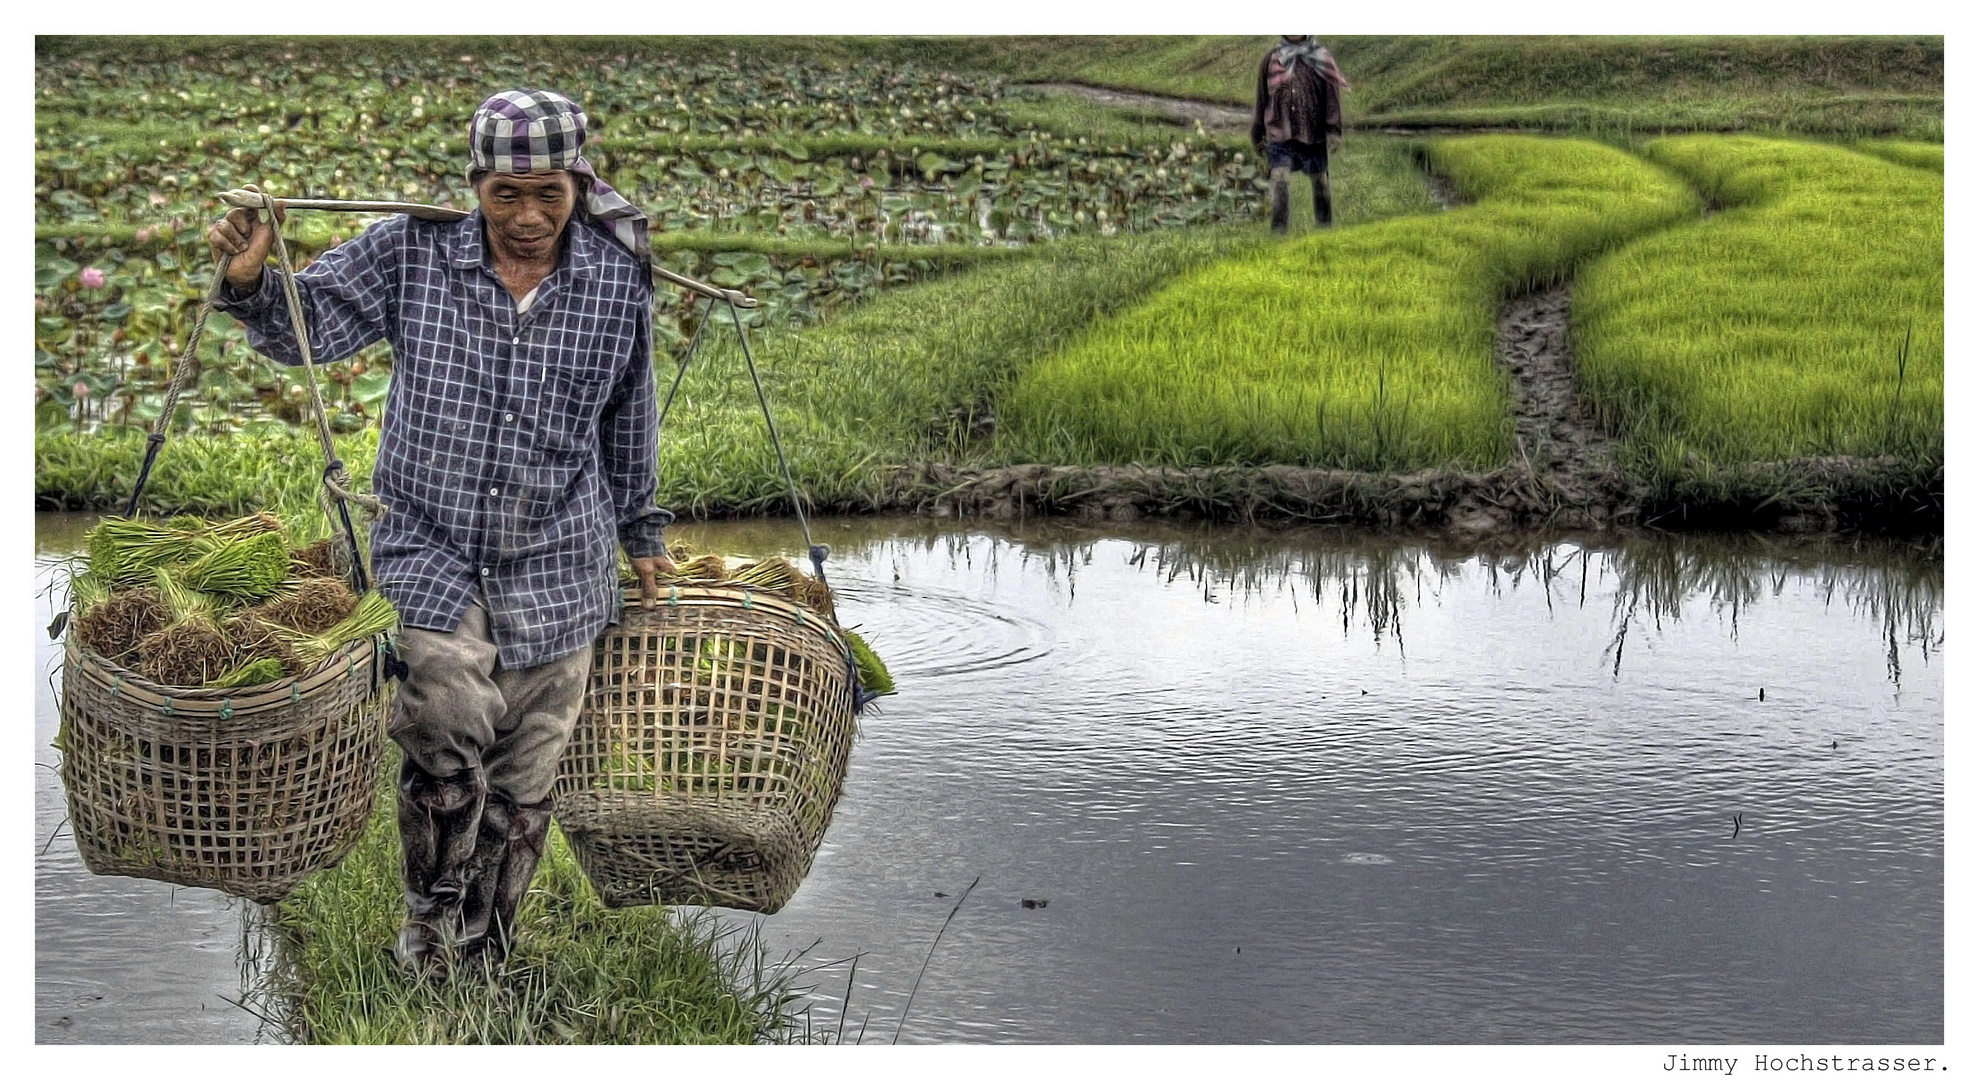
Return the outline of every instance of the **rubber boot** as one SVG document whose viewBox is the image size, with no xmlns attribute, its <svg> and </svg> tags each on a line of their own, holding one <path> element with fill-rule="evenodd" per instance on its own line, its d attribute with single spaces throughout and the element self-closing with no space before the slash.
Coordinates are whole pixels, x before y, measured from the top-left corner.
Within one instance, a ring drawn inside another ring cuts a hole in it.
<svg viewBox="0 0 1979 1080">
<path fill-rule="evenodd" d="M 413 973 L 428 973 L 445 977 L 449 955 L 460 936 L 460 911 L 465 892 L 467 866 L 475 852 L 486 795 L 485 782 L 479 770 L 471 769 L 450 777 L 435 777 L 426 773 L 409 758 L 402 764 L 398 787 L 398 818 L 403 850 L 403 875 L 406 915 L 393 953 L 398 962 Z"/>
<path fill-rule="evenodd" d="M 462 889 L 457 936 L 453 944 L 454 966 L 458 969 L 468 969 L 487 961 L 480 973 L 489 976 L 493 974 L 488 948 L 495 919 L 496 901 L 502 864 L 506 858 L 513 805 L 499 793 L 490 792 L 485 799 L 473 850 L 462 868 Z"/>
<path fill-rule="evenodd" d="M 1288 231 L 1289 223 L 1289 179 L 1274 178 L 1271 183 L 1271 210 L 1270 227 L 1273 234 L 1282 235 Z"/>
<path fill-rule="evenodd" d="M 546 799 L 538 804 L 512 807 L 505 851 L 495 888 L 493 918 L 487 945 L 497 963 L 505 958 L 514 940 L 517 914 L 532 882 L 536 869 L 545 850 L 552 814 L 552 800 Z"/>
<path fill-rule="evenodd" d="M 485 964 L 490 976 L 506 956 L 515 936 L 516 916 L 544 850 L 551 818 L 552 801 L 519 807 L 503 795 L 491 792 L 486 798 L 474 851 L 465 868 L 465 890 L 462 898 L 460 933 L 456 947 L 457 965 L 465 966 L 477 961 Z"/>
<path fill-rule="evenodd" d="M 1322 228 L 1331 228 L 1333 223 L 1331 186 L 1330 181 L 1330 172 L 1324 171 L 1312 175 L 1315 222 Z"/>
</svg>

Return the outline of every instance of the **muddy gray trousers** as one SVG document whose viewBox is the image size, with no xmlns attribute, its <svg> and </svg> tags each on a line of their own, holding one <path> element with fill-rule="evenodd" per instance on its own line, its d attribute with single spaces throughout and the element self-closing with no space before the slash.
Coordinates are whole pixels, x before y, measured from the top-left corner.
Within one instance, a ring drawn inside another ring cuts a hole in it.
<svg viewBox="0 0 1979 1080">
<path fill-rule="evenodd" d="M 502 670 L 484 606 L 471 603 L 453 633 L 408 628 L 401 632 L 397 650 L 407 666 L 387 730 L 403 751 L 398 808 L 407 914 L 394 952 L 407 967 L 443 973 L 453 964 L 480 956 L 498 962 L 508 947 L 516 913 L 543 851 L 550 821 L 550 795 L 560 757 L 580 709 L 590 670 L 590 649 L 533 668 Z"/>
</svg>

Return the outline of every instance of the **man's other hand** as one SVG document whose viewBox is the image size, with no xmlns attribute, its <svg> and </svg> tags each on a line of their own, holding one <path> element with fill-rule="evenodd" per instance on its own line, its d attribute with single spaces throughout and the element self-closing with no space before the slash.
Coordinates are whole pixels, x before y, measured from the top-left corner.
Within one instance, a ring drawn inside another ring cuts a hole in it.
<svg viewBox="0 0 1979 1080">
<path fill-rule="evenodd" d="M 1326 140 L 1329 153 L 1338 153 L 1342 142 L 1341 136 L 1337 134 L 1328 134 Z"/>
<path fill-rule="evenodd" d="M 650 609 L 656 605 L 658 594 L 658 583 L 657 578 L 659 574 L 673 575 L 677 573 L 676 567 L 668 555 L 663 552 L 654 556 L 639 558 L 632 558 L 630 562 L 640 582 L 643 608 Z"/>
</svg>

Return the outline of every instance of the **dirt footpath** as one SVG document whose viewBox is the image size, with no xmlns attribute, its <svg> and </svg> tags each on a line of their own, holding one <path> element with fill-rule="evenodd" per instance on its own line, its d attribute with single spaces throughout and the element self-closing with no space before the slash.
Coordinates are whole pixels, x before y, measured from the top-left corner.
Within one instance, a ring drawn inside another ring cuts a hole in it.
<svg viewBox="0 0 1979 1080">
<path fill-rule="evenodd" d="M 1628 486 L 1618 467 L 1611 442 L 1577 390 L 1569 337 L 1570 285 L 1563 285 L 1513 298 L 1500 312 L 1495 352 L 1498 363 L 1512 376 L 1518 464 L 1551 490 L 1556 500 L 1555 523 L 1570 527 L 1600 527 L 1627 508 Z"/>
<path fill-rule="evenodd" d="M 1103 106 L 1135 109 L 1167 117 L 1184 126 L 1200 122 L 1208 132 L 1249 132 L 1252 112 L 1240 107 L 1187 100 L 1150 94 L 1063 83 L 1025 83 L 1012 85 L 1011 89 L 1055 93 L 1078 97 Z"/>
</svg>

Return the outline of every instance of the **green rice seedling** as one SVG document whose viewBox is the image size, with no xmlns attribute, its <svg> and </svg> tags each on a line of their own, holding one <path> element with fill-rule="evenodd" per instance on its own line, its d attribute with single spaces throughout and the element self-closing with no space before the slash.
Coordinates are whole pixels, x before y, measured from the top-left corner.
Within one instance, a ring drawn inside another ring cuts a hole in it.
<svg viewBox="0 0 1979 1080">
<path fill-rule="evenodd" d="M 165 626 L 145 636 L 137 645 L 135 669 L 147 678 L 164 686 L 200 687 L 234 667 L 235 645 L 219 625 L 226 606 L 218 599 L 187 586 L 179 575 L 162 565 L 154 569 L 153 586 L 165 609 Z"/>
<path fill-rule="evenodd" d="M 286 673 L 282 663 L 276 659 L 263 657 L 240 665 L 205 685 L 210 688 L 232 688 L 259 685 L 276 681 L 285 677 Z"/>
<path fill-rule="evenodd" d="M 1931 143 L 1899 140 L 1865 140 L 1854 144 L 1854 148 L 1862 152 L 1900 164 L 1935 170 L 1941 174 L 1944 170 L 1944 146 L 1942 142 Z"/>
<path fill-rule="evenodd" d="M 859 670 L 861 684 L 867 691 L 884 695 L 896 692 L 895 685 L 885 665 L 861 636 L 850 630 L 843 631 Z"/>
<path fill-rule="evenodd" d="M 224 543 L 187 566 L 181 575 L 185 585 L 203 592 L 221 594 L 239 601 L 259 600 L 267 596 L 289 577 L 291 558 L 286 540 L 279 532 L 264 532 L 248 538 Z"/>
<path fill-rule="evenodd" d="M 1608 425 L 1622 436 L 1634 467 L 1658 482 L 1700 477 L 1754 463 L 1839 455 L 1864 458 L 1892 455 L 1925 470 L 1942 463 L 1944 435 L 1944 186 L 1942 173 L 1899 165 L 1836 146 L 1748 137 L 1686 137 L 1650 142 L 1644 154 L 1690 179 L 1724 210 L 1700 222 L 1637 241 L 1591 265 L 1576 290 L 1573 331 L 1582 386 Z"/>
<path fill-rule="evenodd" d="M 108 599 L 111 594 L 111 587 L 101 576 L 93 572 L 86 571 L 73 574 L 70 578 L 69 586 L 71 609 L 76 612 L 83 612 Z"/>
<path fill-rule="evenodd" d="M 223 614 L 225 605 L 220 599 L 190 586 L 183 573 L 164 566 L 153 568 L 151 583 L 164 603 L 173 624 L 197 621 L 207 623 L 216 622 Z"/>
<path fill-rule="evenodd" d="M 1000 453 L 1012 460 L 1190 465 L 1293 463 L 1374 471 L 1404 471 L 1433 466 L 1493 467 L 1511 450 L 1508 388 L 1491 355 L 1497 309 L 1510 294 L 1565 278 L 1581 262 L 1608 247 L 1694 214 L 1698 201 L 1669 175 L 1615 149 L 1588 142 L 1497 136 L 1432 142 L 1429 157 L 1475 202 L 1445 214 L 1408 217 L 1292 239 L 1196 270 L 1029 367 L 999 406 Z"/>
<path fill-rule="evenodd" d="M 305 666 L 314 666 L 349 643 L 389 632 L 397 626 L 398 616 L 392 604 L 381 593 L 369 592 L 360 598 L 350 615 L 319 635 L 287 630 L 277 624 L 269 628 L 287 641 Z"/>
<path fill-rule="evenodd" d="M 157 568 L 183 558 L 187 551 L 188 534 L 158 523 L 120 518 L 108 518 L 92 528 L 86 538 L 91 572 L 101 580 L 117 587 L 146 582 Z"/>
</svg>

